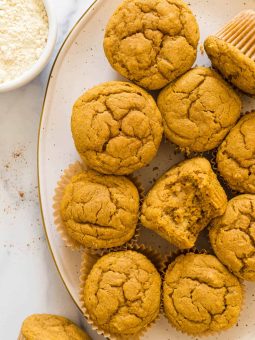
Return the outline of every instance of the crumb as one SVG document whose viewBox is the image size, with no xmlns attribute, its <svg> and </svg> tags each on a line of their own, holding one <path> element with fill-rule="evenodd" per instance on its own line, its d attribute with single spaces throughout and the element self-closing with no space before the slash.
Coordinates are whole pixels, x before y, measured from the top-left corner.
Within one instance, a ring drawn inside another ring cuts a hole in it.
<svg viewBox="0 0 255 340">
<path fill-rule="evenodd" d="M 21 151 L 17 151 L 19 152 L 13 152 L 12 155 L 14 159 L 19 158 L 21 155 L 22 154 Z"/>
<path fill-rule="evenodd" d="M 8 163 L 4 165 L 5 170 L 6 169 L 9 169 L 10 167 L 10 163 Z"/>
<path fill-rule="evenodd" d="M 21 191 L 19 191 L 19 195 L 21 199 L 22 198 L 23 199 L 25 195 L 25 193 Z"/>
<path fill-rule="evenodd" d="M 204 48 L 203 44 L 200 44 L 200 51 L 202 55 L 203 55 L 205 51 Z"/>
</svg>

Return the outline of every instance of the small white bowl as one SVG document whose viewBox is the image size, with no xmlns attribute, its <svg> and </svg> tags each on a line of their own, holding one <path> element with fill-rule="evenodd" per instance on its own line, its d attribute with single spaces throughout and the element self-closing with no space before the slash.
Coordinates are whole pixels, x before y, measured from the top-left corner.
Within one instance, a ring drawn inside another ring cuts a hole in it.
<svg viewBox="0 0 255 340">
<path fill-rule="evenodd" d="M 57 23 L 55 15 L 53 10 L 52 5 L 50 0 L 43 0 L 48 17 L 49 27 L 48 37 L 46 45 L 40 57 L 32 67 L 26 71 L 20 76 L 14 79 L 1 84 L 0 85 L 0 93 L 10 91 L 19 88 L 33 80 L 36 76 L 40 74 L 48 62 L 51 56 L 55 46 L 57 35 Z"/>
</svg>

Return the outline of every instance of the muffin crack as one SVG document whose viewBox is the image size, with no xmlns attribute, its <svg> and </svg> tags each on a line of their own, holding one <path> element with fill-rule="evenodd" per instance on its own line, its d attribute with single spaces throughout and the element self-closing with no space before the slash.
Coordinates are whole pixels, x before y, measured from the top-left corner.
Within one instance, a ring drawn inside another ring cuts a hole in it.
<svg viewBox="0 0 255 340">
<path fill-rule="evenodd" d="M 191 70 L 161 91 L 158 100 L 158 105 L 163 117 L 164 128 L 166 136 L 173 142 L 188 152 L 192 151 L 197 152 L 202 152 L 214 149 L 221 143 L 226 135 L 235 124 L 240 115 L 241 107 L 241 103 L 240 99 L 226 82 L 215 72 L 208 68 L 198 67 Z"/>
<path fill-rule="evenodd" d="M 146 325 L 146 322 L 151 322 L 156 316 L 159 310 L 160 292 L 160 277 L 151 263 L 145 258 L 145 262 L 143 265 L 143 256 L 130 251 L 109 254 L 99 260 L 96 265 L 97 269 L 91 272 L 84 288 L 85 298 L 85 302 L 92 304 L 87 306 L 91 311 L 91 317 L 96 320 L 97 324 L 104 329 L 108 330 L 111 334 L 120 333 L 127 334 L 136 333 L 136 331 Z M 89 280 L 93 280 L 93 286 L 88 286 Z M 106 308 L 104 313 L 102 307 L 107 302 Z M 125 323 L 129 323 L 128 329 L 125 329 Z M 152 303 L 152 298 L 156 303 L 155 308 Z M 102 264 L 106 258 L 105 266 Z"/>
<path fill-rule="evenodd" d="M 181 1 L 178 2 L 173 0 L 161 1 L 153 0 L 153 4 L 150 0 L 142 1 L 129 0 L 122 3 L 110 20 L 107 27 L 104 40 L 104 47 L 107 58 L 113 67 L 124 76 L 144 87 L 152 90 L 160 89 L 186 71 L 191 67 L 195 60 L 196 56 L 196 49 L 199 38 L 199 30 L 195 18 L 186 4 Z M 176 55 L 180 56 L 179 50 L 182 50 L 181 58 L 177 58 Z"/>
<path fill-rule="evenodd" d="M 253 206 L 255 198 L 251 195 L 240 195 L 229 201 L 226 212 L 223 216 L 218 218 L 213 221 L 209 234 L 211 243 L 216 254 L 227 267 L 237 276 L 249 280 L 255 280 L 255 272 L 254 268 L 255 260 L 255 242 L 254 238 L 255 218 L 254 206 Z"/>
<path fill-rule="evenodd" d="M 141 89 L 134 85 L 130 86 L 129 83 L 117 82 L 109 82 L 98 86 L 84 94 L 74 105 L 72 117 L 72 131 L 76 147 L 81 156 L 90 167 L 100 172 L 107 174 L 117 174 L 119 175 L 128 174 L 146 165 L 155 155 L 160 144 L 163 132 L 162 125 L 162 118 L 154 100 L 151 96 Z"/>
<path fill-rule="evenodd" d="M 166 273 L 163 291 L 164 307 L 166 315 L 172 324 L 186 333 L 194 335 L 205 334 L 212 331 L 216 332 L 230 327 L 236 323 L 242 304 L 242 289 L 238 279 L 227 270 L 215 256 L 204 254 L 199 254 L 190 253 L 178 256 L 169 266 Z"/>
</svg>

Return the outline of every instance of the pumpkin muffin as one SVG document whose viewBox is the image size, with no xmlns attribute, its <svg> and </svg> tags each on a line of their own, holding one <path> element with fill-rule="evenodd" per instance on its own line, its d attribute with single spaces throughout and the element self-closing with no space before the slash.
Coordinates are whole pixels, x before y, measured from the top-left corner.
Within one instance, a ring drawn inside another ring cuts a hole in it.
<svg viewBox="0 0 255 340">
<path fill-rule="evenodd" d="M 158 98 L 158 106 L 163 117 L 165 136 L 186 151 L 202 152 L 214 149 L 221 143 L 226 135 L 236 122 L 240 116 L 241 108 L 241 100 L 231 87 L 215 72 L 208 68 L 198 67 L 191 70 L 174 82 L 162 90 Z"/>
<path fill-rule="evenodd" d="M 224 215 L 212 221 L 212 226 L 209 233 L 212 246 L 216 255 L 228 268 L 231 271 L 237 276 L 242 279 L 253 281 L 255 281 L 255 195 L 249 195 L 247 194 L 238 196 L 229 201 Z"/>
<path fill-rule="evenodd" d="M 122 245 L 126 242 L 131 239 L 135 232 L 138 219 L 139 203 L 139 196 L 138 191 L 134 184 L 128 179 L 122 176 L 109 176 L 100 174 L 91 170 L 85 171 L 73 177 L 71 181 L 66 187 L 61 204 L 61 217 L 68 233 L 74 240 L 87 247 L 92 248 L 108 248 Z"/>
<path fill-rule="evenodd" d="M 84 292 L 84 301 L 86 309 L 95 326 L 102 330 L 109 333 L 113 336 L 131 336 L 141 332 L 158 316 L 160 305 L 161 281 L 160 276 L 153 264 L 143 255 L 137 252 L 128 250 L 119 252 L 111 253 L 100 258 L 93 267 L 85 283 Z"/>
<path fill-rule="evenodd" d="M 91 338 L 83 331 L 77 326 L 69 320 L 63 317 L 54 315 L 42 314 L 37 314 L 27 317 L 23 323 L 19 340 L 82 340 L 90 340 Z"/>
<path fill-rule="evenodd" d="M 208 160 L 204 158 L 195 158 L 181 162 L 172 168 L 157 181 L 145 198 L 142 208 L 141 221 L 144 226 L 154 231 L 171 243 L 182 249 L 193 247 L 201 230 L 205 228 L 213 218 L 222 215 L 226 208 L 227 202 L 227 198 L 225 193 L 212 169 Z"/>
<path fill-rule="evenodd" d="M 219 172 L 232 189 L 244 193 L 255 193 L 255 111 L 242 117 L 236 126 L 231 131 L 219 148 L 217 155 L 217 164 Z"/>
<path fill-rule="evenodd" d="M 161 115 L 153 98 L 142 89 L 130 83 L 111 81 L 113 82 L 104 83 L 93 88 L 81 96 L 74 105 L 71 122 L 73 138 L 77 149 L 84 162 L 91 168 L 101 173 L 108 174 L 122 175 L 129 174 L 147 165 L 155 156 L 159 147 L 162 137 L 163 130 Z"/>
<path fill-rule="evenodd" d="M 220 331 L 231 327 L 236 324 L 241 310 L 243 298 L 243 293 L 240 283 L 237 278 L 226 269 L 215 256 L 203 254 L 199 254 L 187 253 L 189 254 L 179 256 L 169 266 L 166 273 L 163 288 L 163 299 L 165 314 L 171 324 L 177 329 L 191 335 L 205 335 Z"/>
<path fill-rule="evenodd" d="M 249 94 L 255 94 L 255 34 L 255 10 L 244 10 L 235 17 L 213 36 L 209 36 L 205 41 L 205 49 L 214 67 L 218 69 L 223 75 L 228 80 L 241 90 Z"/>
<path fill-rule="evenodd" d="M 145 88 L 152 90 L 160 89 L 184 73 L 191 68 L 196 59 L 199 36 L 199 29 L 196 19 L 187 5 L 181 0 L 125 0 L 117 9 L 110 19 L 105 32 L 104 45 L 105 54 L 113 68 L 123 76 Z"/>
</svg>

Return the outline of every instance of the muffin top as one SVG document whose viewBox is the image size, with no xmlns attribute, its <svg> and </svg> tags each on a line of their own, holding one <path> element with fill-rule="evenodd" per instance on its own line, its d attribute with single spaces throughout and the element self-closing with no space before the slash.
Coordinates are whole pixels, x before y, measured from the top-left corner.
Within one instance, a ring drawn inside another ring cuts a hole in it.
<svg viewBox="0 0 255 340">
<path fill-rule="evenodd" d="M 186 333 L 195 335 L 216 332 L 229 328 L 236 323 L 241 309 L 243 297 L 242 289 L 238 279 L 225 268 L 215 256 L 210 255 L 187 253 L 189 254 L 179 256 L 170 264 L 166 273 L 163 289 L 163 298 L 165 313 L 170 322 L 178 329 Z"/>
<path fill-rule="evenodd" d="M 230 132 L 220 147 L 217 154 L 217 164 L 220 172 L 231 188 L 240 192 L 249 193 L 255 193 L 255 121 L 255 111 L 242 117 L 238 123 Z"/>
<path fill-rule="evenodd" d="M 184 249 L 193 247 L 197 239 L 199 232 L 207 226 L 211 219 L 224 213 L 227 203 L 227 198 L 225 193 L 212 169 L 208 160 L 204 158 L 193 158 L 182 162 L 172 168 L 159 179 L 149 192 L 146 197 L 142 206 L 141 221 L 144 226 L 155 231 L 161 236 L 179 248 Z"/>
<path fill-rule="evenodd" d="M 63 317 L 54 315 L 42 314 L 36 314 L 32 315 L 25 319 L 22 326 L 21 332 L 25 340 L 71 340 L 90 340 L 90 337 L 77 326 L 69 320 Z"/>
<path fill-rule="evenodd" d="M 104 41 L 104 47 L 105 53 L 112 67 L 125 77 L 148 89 L 153 90 L 160 89 L 179 76 L 191 68 L 196 58 L 199 38 L 199 29 L 195 18 L 188 6 L 181 0 L 125 0 L 117 9 L 110 19 L 106 29 Z"/>
<path fill-rule="evenodd" d="M 198 67 L 191 70 L 174 82 L 162 90 L 158 98 L 158 106 L 163 116 L 164 128 L 166 136 L 173 142 L 187 151 L 203 152 L 213 149 L 219 145 L 240 116 L 241 106 L 241 100 L 230 86 L 215 72 L 208 68 Z"/>
<path fill-rule="evenodd" d="M 163 131 L 161 115 L 153 98 L 142 89 L 130 83 L 113 81 L 113 82 L 104 83 L 93 88 L 80 97 L 74 105 L 72 116 L 72 133 L 76 147 L 82 158 L 89 167 L 102 173 L 119 175 L 128 174 L 143 167 L 149 163 L 156 154 L 161 141 Z"/>
<path fill-rule="evenodd" d="M 134 184 L 128 179 L 122 176 L 109 176 L 100 174 L 90 170 L 74 176 L 65 189 L 61 204 L 61 216 L 69 235 L 74 239 L 87 247 L 94 248 L 107 248 L 121 245 L 131 239 L 134 234 L 138 219 L 139 201 L 139 196 L 138 191 Z"/>
<path fill-rule="evenodd" d="M 243 91 L 249 94 L 255 94 L 255 63 L 252 59 L 245 55 L 236 47 L 225 41 L 214 36 L 209 36 L 205 41 L 205 49 L 214 67 L 218 69 L 223 75 L 226 78 L 237 87 Z"/>
<path fill-rule="evenodd" d="M 111 253 L 100 258 L 93 267 L 86 281 L 84 289 L 84 300 L 86 308 L 95 325 L 112 335 L 120 335 L 137 334 L 156 318 L 159 312 L 160 302 L 160 295 L 161 281 L 160 276 L 153 264 L 143 255 L 134 251 L 122 251 L 120 252 Z"/>
<path fill-rule="evenodd" d="M 237 276 L 243 279 L 255 281 L 255 195 L 247 195 L 241 195 L 234 198 L 229 201 L 224 215 L 212 221 L 212 227 L 210 230 L 210 240 L 217 257 Z"/>
</svg>

